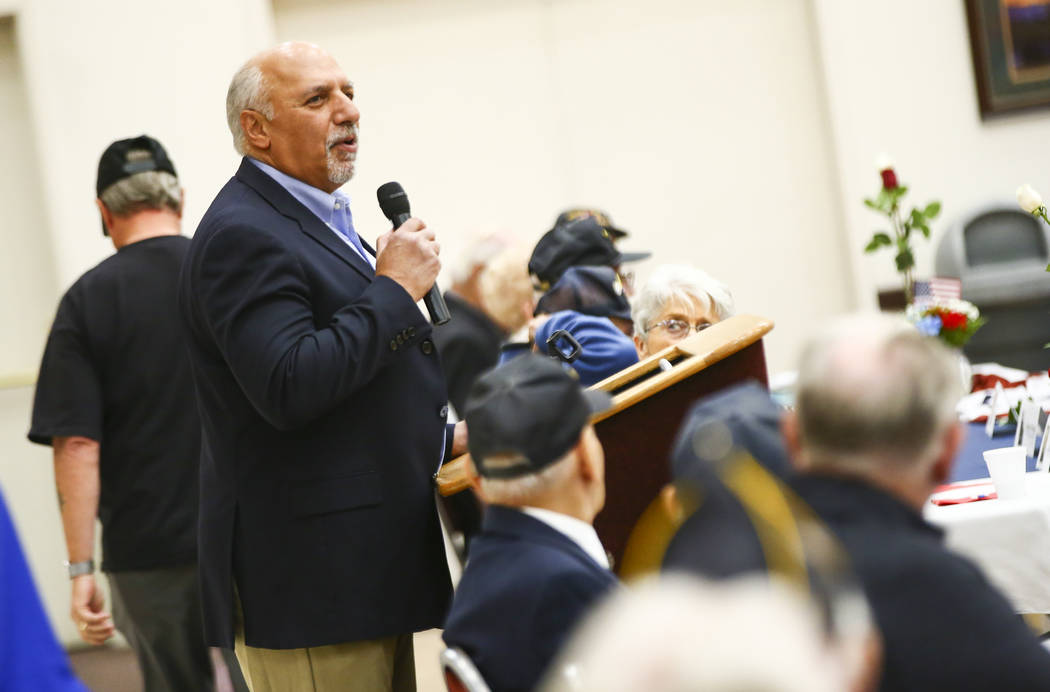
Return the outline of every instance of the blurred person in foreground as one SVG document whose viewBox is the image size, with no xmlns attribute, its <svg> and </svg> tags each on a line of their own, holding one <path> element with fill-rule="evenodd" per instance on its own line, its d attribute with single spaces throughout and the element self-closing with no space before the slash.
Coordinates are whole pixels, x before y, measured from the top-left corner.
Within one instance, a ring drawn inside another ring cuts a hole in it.
<svg viewBox="0 0 1050 692">
<path fill-rule="evenodd" d="M 209 689 L 213 683 L 212 664 L 203 638 L 197 558 L 198 473 L 200 452 L 200 427 L 185 339 L 176 312 L 178 275 L 191 240 L 180 234 L 183 194 L 171 160 L 159 142 L 145 135 L 112 143 L 100 157 L 96 189 L 103 230 L 118 251 L 79 278 L 61 299 L 42 361 L 36 389 L 29 440 L 53 446 L 55 477 L 67 547 L 72 593 L 71 616 L 83 641 L 98 646 L 114 634 L 114 623 L 133 647 L 148 690 Z M 113 602 L 112 622 L 95 576 L 94 545 L 96 515 L 102 523 L 102 569 L 108 576 Z"/>
<path fill-rule="evenodd" d="M 639 358 L 643 359 L 706 328 L 735 314 L 734 300 L 727 286 L 700 269 L 685 265 L 661 265 L 655 269 L 633 300 L 634 342 Z"/>
<path fill-rule="evenodd" d="M 415 217 L 379 237 L 374 251 L 355 229 L 348 198 L 338 190 L 355 174 L 360 115 L 353 85 L 332 55 L 309 43 L 292 42 L 261 52 L 236 71 L 228 89 L 226 111 L 234 146 L 245 157 L 200 221 L 184 263 L 179 294 L 204 431 L 201 471 L 200 563 L 207 639 L 222 646 L 234 645 L 252 690 L 415 690 L 413 632 L 439 626 L 448 607 L 451 585 L 431 479 L 441 462 L 465 447 L 464 428 L 447 425 L 447 394 L 430 324 L 416 304 L 433 286 L 441 265 L 434 233 Z"/>
<path fill-rule="evenodd" d="M 824 636 L 819 614 L 803 595 L 781 582 L 753 577 L 715 583 L 680 574 L 649 578 L 611 596 L 588 616 L 551 668 L 540 689 L 549 692 L 839 692 L 850 688 L 848 665 Z"/>
<path fill-rule="evenodd" d="M 497 364 L 501 345 L 510 334 L 524 325 L 532 298 L 532 290 L 521 251 L 511 246 L 499 235 L 491 235 L 474 240 L 453 268 L 451 286 L 444 295 L 451 317 L 450 322 L 434 332 L 434 341 L 440 354 L 450 402 L 460 417 L 471 386 L 480 374 Z"/>
<path fill-rule="evenodd" d="M 595 602 L 618 583 L 591 523 L 605 502 L 603 449 L 589 421 L 591 414 L 609 407 L 611 400 L 607 393 L 584 390 L 557 362 L 535 354 L 526 354 L 481 376 L 473 388 L 464 413 L 470 430 L 470 452 L 480 477 L 480 492 L 487 505 L 481 533 L 476 538 L 445 625 L 444 640 L 450 646 L 460 647 L 472 659 L 493 692 L 531 691 L 577 621 Z"/>
<path fill-rule="evenodd" d="M 0 490 L 0 632 L 5 633 L 0 638 L 0 690 L 14 692 L 87 692 L 87 688 L 74 675 L 67 655 L 56 639 L 31 573 L 2 493 Z"/>
<path fill-rule="evenodd" d="M 1050 656 L 975 565 L 944 547 L 942 531 L 923 521 L 921 510 L 932 490 L 946 479 L 965 432 L 954 412 L 961 390 L 954 355 L 936 339 L 922 335 L 905 321 L 881 315 L 858 315 L 838 320 L 815 336 L 804 349 L 799 368 L 796 409 L 783 419 L 786 443 L 801 471 L 792 481 L 793 488 L 840 539 L 867 596 L 884 639 L 882 690 L 1050 690 Z"/>
</svg>

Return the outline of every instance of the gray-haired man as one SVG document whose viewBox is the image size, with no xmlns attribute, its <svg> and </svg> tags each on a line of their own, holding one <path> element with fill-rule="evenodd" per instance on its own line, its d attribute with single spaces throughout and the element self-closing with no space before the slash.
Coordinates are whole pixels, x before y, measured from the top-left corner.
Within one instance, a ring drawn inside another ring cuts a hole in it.
<svg viewBox="0 0 1050 692">
<path fill-rule="evenodd" d="M 871 604 L 884 641 L 883 690 L 1050 690 L 1050 657 L 974 564 L 943 547 L 941 531 L 925 522 L 920 512 L 932 490 L 946 479 L 964 433 L 953 410 L 961 391 L 955 358 L 939 341 L 923 335 L 902 320 L 872 314 L 844 319 L 818 334 L 803 352 L 799 372 L 796 411 L 786 417 L 784 425 L 787 444 L 803 471 L 792 485 L 841 539 Z"/>
<path fill-rule="evenodd" d="M 205 690 L 213 686 L 212 665 L 204 642 L 196 564 L 196 533 L 200 428 L 187 353 L 176 311 L 176 283 L 189 240 L 180 234 L 183 193 L 169 157 L 159 142 L 145 135 L 112 143 L 100 158 L 96 191 L 104 229 L 118 251 L 79 278 L 61 299 L 41 364 L 29 437 L 34 442 L 53 445 L 56 482 L 68 553 L 72 593 L 71 616 L 85 642 L 99 645 L 114 634 L 114 623 L 135 650 L 148 690 Z M 103 571 L 107 572 L 113 597 L 112 621 L 94 576 L 94 523 L 96 514 L 102 520 Z"/>
</svg>

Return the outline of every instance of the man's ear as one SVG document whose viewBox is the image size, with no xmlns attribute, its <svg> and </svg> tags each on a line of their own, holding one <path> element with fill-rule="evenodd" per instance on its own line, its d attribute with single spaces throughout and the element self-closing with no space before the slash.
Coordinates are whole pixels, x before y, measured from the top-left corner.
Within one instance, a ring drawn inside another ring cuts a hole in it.
<svg viewBox="0 0 1050 692">
<path fill-rule="evenodd" d="M 107 236 L 111 231 L 114 217 L 110 210 L 104 204 L 101 199 L 96 198 L 96 205 L 100 212 L 103 224 L 107 232 Z"/>
<path fill-rule="evenodd" d="M 935 460 L 931 468 L 932 481 L 937 485 L 945 483 L 949 478 L 954 460 L 965 439 L 966 429 L 961 423 L 955 422 L 942 434 L 942 449 Z"/>
<path fill-rule="evenodd" d="M 581 478 L 589 484 L 595 481 L 601 471 L 597 455 L 595 447 L 600 445 L 596 439 L 592 440 L 588 438 L 596 435 L 592 427 L 588 425 L 583 430 L 575 447 L 575 451 L 578 461 L 578 467 Z"/>
<path fill-rule="evenodd" d="M 271 141 L 269 129 L 269 122 L 261 112 L 246 109 L 241 111 L 240 116 L 240 124 L 245 136 L 245 142 L 253 148 L 264 151 L 270 148 Z"/>
<path fill-rule="evenodd" d="M 785 444 L 793 463 L 793 466 L 798 470 L 804 470 L 807 466 L 803 460 L 801 436 L 799 425 L 798 416 L 795 410 L 789 410 L 781 417 L 780 428 Z"/>
<path fill-rule="evenodd" d="M 185 192 L 184 188 L 180 188 L 180 195 L 178 211 L 175 213 L 180 220 L 182 217 L 185 200 Z"/>
<path fill-rule="evenodd" d="M 645 349 L 645 342 L 640 335 L 636 333 L 632 337 L 639 359 L 642 359 L 648 356 Z"/>
</svg>

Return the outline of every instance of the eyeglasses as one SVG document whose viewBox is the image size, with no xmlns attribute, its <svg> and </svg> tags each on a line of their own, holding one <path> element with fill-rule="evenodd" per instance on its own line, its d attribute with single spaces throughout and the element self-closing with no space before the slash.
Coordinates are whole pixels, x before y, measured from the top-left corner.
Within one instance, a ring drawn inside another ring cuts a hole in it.
<svg viewBox="0 0 1050 692">
<path fill-rule="evenodd" d="M 660 321 L 649 326 L 647 332 L 658 327 L 663 328 L 672 338 L 681 338 L 687 336 L 691 329 L 695 329 L 697 333 L 712 325 L 708 322 L 699 322 L 694 325 L 690 325 L 687 321 L 680 319 L 673 318 Z"/>
</svg>

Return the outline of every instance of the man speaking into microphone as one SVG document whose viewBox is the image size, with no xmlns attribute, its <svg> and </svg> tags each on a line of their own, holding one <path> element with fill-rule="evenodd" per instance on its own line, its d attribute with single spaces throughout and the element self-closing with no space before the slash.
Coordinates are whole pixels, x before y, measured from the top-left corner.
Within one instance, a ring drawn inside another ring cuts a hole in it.
<svg viewBox="0 0 1050 692">
<path fill-rule="evenodd" d="M 452 593 L 430 479 L 443 459 L 465 451 L 465 431 L 446 425 L 447 397 L 431 327 L 416 304 L 433 285 L 440 267 L 434 233 L 415 217 L 379 238 L 375 252 L 355 231 L 348 198 L 337 191 L 354 174 L 360 115 L 351 83 L 333 58 L 316 46 L 289 42 L 253 57 L 233 76 L 227 98 L 227 120 L 243 162 L 201 220 L 183 266 L 179 305 L 187 329 L 203 427 L 199 559 L 207 641 L 214 645 L 234 648 L 253 691 L 306 689 L 415 690 L 412 632 L 440 626 Z"/>
</svg>

